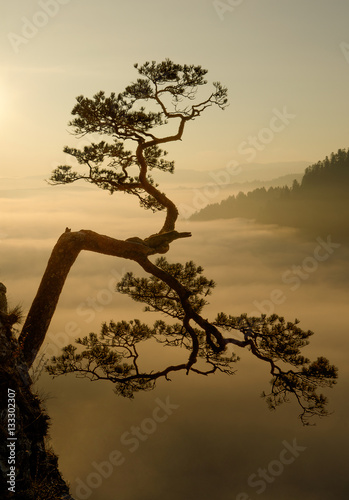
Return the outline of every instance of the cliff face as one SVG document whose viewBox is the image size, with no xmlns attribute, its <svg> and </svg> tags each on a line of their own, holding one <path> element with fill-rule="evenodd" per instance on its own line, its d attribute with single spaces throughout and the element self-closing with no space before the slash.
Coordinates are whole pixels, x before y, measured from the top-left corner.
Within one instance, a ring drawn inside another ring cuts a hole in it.
<svg viewBox="0 0 349 500">
<path fill-rule="evenodd" d="M 47 435 L 49 418 L 42 409 L 38 398 L 32 391 L 32 383 L 17 340 L 13 334 L 11 315 L 7 315 L 6 290 L 5 286 L 0 284 L 0 399 L 1 403 L 0 410 L 0 495 L 1 499 L 38 500 L 72 500 L 67 486 L 62 478 L 57 466 L 57 457 L 45 445 L 45 439 Z"/>
</svg>

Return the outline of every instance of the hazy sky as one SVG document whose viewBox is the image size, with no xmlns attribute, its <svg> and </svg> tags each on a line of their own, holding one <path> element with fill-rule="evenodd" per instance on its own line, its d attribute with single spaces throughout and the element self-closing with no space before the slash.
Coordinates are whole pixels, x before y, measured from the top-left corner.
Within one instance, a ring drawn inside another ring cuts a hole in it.
<svg viewBox="0 0 349 500">
<path fill-rule="evenodd" d="M 209 0 L 109 0 L 19 0 L 1 3 L 0 103 L 1 177 L 37 175 L 47 178 L 53 168 L 67 160 L 61 148 L 75 143 L 66 126 L 77 95 L 91 96 L 101 89 L 119 92 L 137 76 L 133 63 L 170 58 L 179 63 L 200 64 L 209 70 L 208 81 L 220 81 L 229 88 L 230 105 L 224 112 L 213 108 L 189 126 L 181 143 L 171 145 L 171 155 L 180 169 L 224 169 L 230 161 L 258 163 L 317 161 L 339 148 L 348 148 L 349 8 L 348 0 L 228 0 L 220 2 Z M 222 500 L 291 499 L 323 500 L 347 498 L 348 403 L 347 330 L 348 248 L 343 244 L 293 291 L 281 276 L 313 255 L 317 241 L 299 239 L 294 230 L 237 221 L 203 223 L 181 220 L 177 229 L 193 231 L 192 239 L 175 241 L 167 257 L 170 262 L 192 259 L 205 268 L 205 274 L 218 283 L 205 314 L 212 319 L 220 309 L 232 314 L 250 313 L 277 288 L 284 292 L 286 299 L 276 312 L 291 320 L 299 316 L 302 328 L 314 330 L 316 334 L 305 354 L 313 358 L 323 354 L 340 367 L 340 383 L 330 394 L 330 409 L 336 413 L 313 428 L 301 428 L 296 405 L 288 405 L 271 414 L 258 394 L 268 389 L 269 372 L 243 352 L 236 377 L 196 378 L 178 374 L 171 384 L 162 384 L 151 394 L 140 394 L 133 403 L 112 395 L 112 387 L 64 377 L 53 380 L 43 374 L 37 385 L 52 418 L 50 433 L 54 450 L 60 455 L 60 468 L 75 494 L 79 477 L 83 482 L 96 475 L 96 465 L 106 461 L 112 450 L 120 449 L 126 458 L 125 464 L 91 492 L 90 500 L 133 500 L 193 498 Z M 7 287 L 10 306 L 19 302 L 27 313 L 54 243 L 67 225 L 74 231 L 83 227 L 119 238 L 146 236 L 159 229 L 163 215 L 140 211 L 136 201 L 74 186 L 39 188 L 35 180 L 1 181 L 0 274 Z M 76 322 L 82 336 L 98 329 L 101 321 L 142 318 L 142 306 L 111 292 L 116 280 L 134 264 L 107 256 L 83 253 L 68 277 L 46 340 L 53 350 L 74 339 L 64 334 L 68 322 Z M 168 398 L 180 407 L 133 453 L 119 442 L 123 433 L 149 419 L 156 405 L 155 397 Z M 286 443 L 295 441 L 306 450 L 271 483 L 262 497 L 247 482 L 251 474 L 276 463 Z M 108 297 L 91 323 L 78 311 L 91 297 Z M 198 191 L 182 190 L 182 182 L 174 178 L 174 200 L 195 206 Z"/>
<path fill-rule="evenodd" d="M 66 161 L 61 149 L 67 143 L 74 144 L 74 139 L 68 135 L 67 124 L 76 96 L 80 94 L 91 96 L 100 89 L 119 92 L 137 76 L 132 63 L 170 58 L 180 63 L 200 64 L 209 70 L 208 81 L 220 81 L 229 88 L 230 106 L 223 112 L 217 109 L 209 110 L 201 119 L 190 125 L 181 144 L 172 145 L 170 150 L 179 168 L 224 168 L 232 159 L 244 164 L 249 161 L 268 162 L 305 160 L 313 163 L 339 148 L 347 148 L 349 63 L 349 37 L 348 28 L 349 4 L 346 0 L 311 0 L 307 1 L 251 0 L 216 2 L 209 0 L 94 1 L 90 0 L 19 0 L 2 3 L 0 98 L 2 153 L 1 176 L 37 174 L 47 175 L 56 165 Z"/>
</svg>

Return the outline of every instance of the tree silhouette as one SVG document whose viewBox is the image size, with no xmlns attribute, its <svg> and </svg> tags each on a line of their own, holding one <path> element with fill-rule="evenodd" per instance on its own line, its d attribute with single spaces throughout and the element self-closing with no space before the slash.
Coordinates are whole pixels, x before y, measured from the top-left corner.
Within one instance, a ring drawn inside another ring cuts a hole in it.
<svg viewBox="0 0 349 500">
<path fill-rule="evenodd" d="M 157 379 L 179 370 L 207 375 L 218 370 L 230 374 L 234 373 L 233 366 L 238 359 L 235 353 L 228 354 L 229 346 L 249 349 L 254 356 L 268 364 L 272 375 L 271 391 L 266 400 L 273 409 L 293 394 L 302 408 L 301 418 L 305 424 L 312 415 L 326 415 L 326 398 L 315 390 L 320 386 L 333 386 L 336 378 L 336 369 L 323 357 L 312 363 L 299 352 L 313 332 L 305 332 L 297 326 L 298 321 L 288 322 L 275 315 L 257 318 L 244 315 L 237 318 L 221 313 L 211 322 L 200 314 L 215 283 L 202 275 L 203 269 L 190 262 L 184 264 L 169 264 L 163 256 L 152 263 L 148 256 L 167 253 L 171 243 L 178 238 L 192 236 L 187 232 L 178 233 L 175 229 L 178 213 L 177 207 L 158 187 L 149 173 L 153 168 L 173 173 L 174 163 L 165 159 L 167 154 L 159 145 L 181 139 L 187 122 L 196 118 L 209 107 L 214 105 L 224 109 L 227 105 L 227 89 L 216 81 L 209 96 L 199 100 L 199 89 L 206 84 L 205 76 L 207 71 L 198 66 L 176 64 L 169 60 L 159 63 L 147 62 L 141 66 L 135 65 L 140 77 L 120 94 L 112 93 L 108 98 L 102 90 L 91 99 L 80 95 L 72 112 L 74 119 L 69 123 L 77 137 L 96 133 L 110 139 L 86 146 L 81 150 L 65 146 L 64 151 L 75 158 L 82 170 L 74 171 L 71 166 L 63 165 L 53 171 L 50 181 L 54 184 L 65 184 L 84 180 L 110 192 L 122 191 L 138 197 L 142 207 L 153 211 L 166 210 L 165 222 L 158 232 L 144 239 L 134 237 L 121 241 L 86 230 L 75 232 L 68 230 L 62 235 L 53 251 L 37 295 L 30 310 L 19 339 L 28 365 L 32 363 L 43 341 L 67 274 L 80 251 L 88 250 L 134 260 L 149 274 L 149 278 L 137 278 L 128 272 L 117 286 L 118 291 L 147 304 L 146 310 L 160 312 L 177 321 L 170 325 L 158 320 L 151 328 L 139 321 L 103 324 L 100 336 L 93 334 L 77 341 L 83 350 L 71 345 L 65 347 L 61 356 L 54 358 L 48 369 L 52 375 L 74 372 L 92 379 L 107 379 L 114 383 L 116 392 L 131 398 L 136 391 L 153 388 Z M 172 347 L 183 347 L 191 352 L 184 363 L 149 373 L 140 370 L 137 344 L 151 337 Z M 176 132 L 169 135 L 154 135 L 164 130 L 172 119 L 178 124 Z M 228 333 L 240 331 L 240 339 Z M 145 104 L 152 109 L 147 112 Z"/>
<path fill-rule="evenodd" d="M 166 159 L 166 152 L 159 146 L 182 138 L 186 123 L 199 117 L 208 107 L 217 106 L 223 110 L 227 105 L 227 89 L 216 81 L 209 96 L 201 97 L 207 71 L 198 66 L 176 64 L 169 60 L 159 63 L 147 62 L 141 66 L 135 65 L 140 77 L 120 94 L 99 92 L 91 99 L 80 95 L 72 112 L 74 117 L 70 124 L 76 137 L 99 134 L 102 140 L 79 149 L 65 146 L 64 151 L 77 160 L 77 170 L 66 164 L 54 170 L 50 180 L 51 184 L 66 184 L 84 180 L 112 193 L 120 191 L 135 196 L 143 208 L 166 213 L 162 227 L 147 238 L 132 237 L 126 240 L 120 240 L 88 230 L 72 231 L 67 228 L 54 247 L 39 287 L 18 339 L 17 358 L 24 359 L 28 368 L 32 365 L 43 342 L 67 276 L 80 251 L 86 250 L 136 261 L 149 276 L 145 278 L 139 278 L 128 272 L 117 285 L 118 292 L 129 295 L 133 300 L 145 303 L 147 311 L 160 313 L 170 319 L 166 322 L 161 319 L 149 326 L 137 320 L 104 323 L 99 335 L 92 333 L 77 341 L 77 346 L 69 345 L 63 348 L 61 355 L 53 359 L 47 370 L 54 376 L 72 372 L 91 379 L 106 379 L 113 383 L 117 394 L 131 398 L 136 391 L 153 389 L 159 377 L 167 379 L 175 371 L 205 375 L 218 371 L 232 375 L 238 358 L 232 348 L 244 348 L 268 366 L 272 377 L 270 394 L 264 395 L 272 409 L 293 395 L 300 405 L 302 422 L 307 423 L 310 417 L 326 415 L 326 398 L 316 391 L 321 386 L 332 387 L 337 376 L 337 370 L 323 356 L 312 363 L 299 352 L 313 332 L 301 330 L 297 325 L 298 321 L 288 322 L 276 315 L 265 317 L 231 316 L 221 312 L 211 322 L 201 314 L 215 283 L 204 277 L 202 268 L 192 262 L 171 264 L 163 256 L 152 262 L 150 256 L 168 252 L 174 240 L 192 236 L 187 232 L 178 232 L 175 228 L 178 215 L 177 207 L 158 187 L 150 174 L 154 168 L 173 173 L 174 163 Z M 186 353 L 181 364 L 155 368 L 149 373 L 142 369 L 138 345 L 153 338 L 167 346 L 184 349 Z M 176 132 L 165 135 L 170 122 L 176 125 Z"/>
<path fill-rule="evenodd" d="M 211 220 L 221 218 L 233 218 L 238 217 L 254 219 L 258 222 L 277 224 L 299 228 L 304 232 L 315 236 L 331 234 L 335 238 L 339 238 L 343 241 L 348 241 L 348 198 L 347 193 L 349 185 L 349 150 L 339 149 L 337 153 L 332 153 L 330 157 L 307 167 L 300 183 L 295 179 L 291 188 L 287 186 L 254 189 L 245 194 L 241 192 L 236 195 L 232 195 L 218 203 L 208 205 L 192 215 L 190 220 Z"/>
<path fill-rule="evenodd" d="M 268 364 L 272 377 L 270 394 L 263 394 L 270 408 L 274 409 L 293 395 L 301 408 L 300 418 L 305 425 L 311 417 L 327 415 L 326 398 L 315 390 L 319 387 L 331 387 L 335 382 L 337 371 L 323 356 L 312 362 L 301 355 L 301 348 L 308 345 L 312 331 L 304 331 L 298 327 L 298 320 L 287 322 L 276 314 L 269 316 L 249 317 L 245 314 L 235 317 L 220 312 L 212 323 L 204 320 L 200 314 L 206 302 L 204 298 L 215 284 L 202 276 L 202 269 L 189 262 L 184 266 L 180 264 L 170 264 L 163 256 L 156 261 L 156 266 L 176 280 L 189 291 L 188 302 L 184 303 L 173 288 L 154 275 L 149 278 L 138 278 L 128 272 L 117 285 L 117 290 L 130 296 L 133 300 L 146 303 L 145 311 L 160 312 L 178 321 L 170 324 L 158 319 L 151 328 L 138 320 L 104 323 L 99 336 L 92 333 L 76 342 L 84 348 L 79 350 L 71 344 L 65 347 L 61 356 L 53 358 L 47 369 L 50 374 L 56 376 L 72 372 L 92 380 L 110 380 L 114 385 L 115 393 L 132 399 L 136 391 L 154 389 L 157 379 L 162 377 L 168 380 L 169 373 L 181 370 L 207 376 L 218 371 L 230 375 L 235 373 L 234 365 L 240 358 L 233 352 L 228 353 L 230 345 L 249 349 L 254 356 Z M 137 344 L 151 338 L 167 346 L 187 349 L 189 353 L 185 362 L 149 372 L 141 371 Z M 235 334 L 234 336 L 223 336 L 220 330 Z M 191 318 L 200 328 L 190 325 Z M 240 331 L 240 339 L 235 338 Z"/>
</svg>

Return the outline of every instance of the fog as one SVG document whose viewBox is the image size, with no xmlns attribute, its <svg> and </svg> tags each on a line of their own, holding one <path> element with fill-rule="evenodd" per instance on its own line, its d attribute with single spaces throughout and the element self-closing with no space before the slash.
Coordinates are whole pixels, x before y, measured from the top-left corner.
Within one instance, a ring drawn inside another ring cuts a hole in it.
<svg viewBox="0 0 349 500">
<path fill-rule="evenodd" d="M 236 374 L 230 377 L 219 374 L 209 377 L 195 375 L 173 374 L 171 382 L 160 381 L 154 391 L 137 394 L 133 402 L 116 396 L 111 383 L 77 379 L 72 375 L 52 379 L 41 368 L 48 355 L 57 354 L 62 346 L 91 331 L 97 332 L 103 321 L 139 318 L 151 324 L 160 316 L 143 312 L 143 306 L 114 291 L 116 282 L 126 270 L 139 271 L 134 263 L 111 257 L 87 253 L 80 255 L 67 280 L 38 363 L 33 372 L 38 393 L 42 396 L 51 419 L 50 443 L 59 457 L 60 468 L 75 498 L 97 500 L 147 500 L 191 498 L 206 500 L 246 500 L 260 498 L 291 500 L 295 498 L 313 500 L 343 499 L 347 497 L 348 401 L 347 351 L 348 347 L 348 246 L 343 242 L 332 239 L 330 234 L 308 239 L 293 229 L 271 225 L 260 225 L 241 219 L 197 222 L 181 219 L 176 229 L 193 232 L 192 238 L 173 242 L 166 257 L 171 263 L 191 260 L 204 267 L 206 276 L 217 284 L 202 315 L 212 320 L 219 311 L 235 315 L 242 314 L 276 313 L 290 320 L 299 319 L 301 327 L 315 332 L 303 354 L 312 358 L 323 355 L 339 367 L 339 383 L 328 392 L 330 417 L 315 421 L 315 427 L 303 427 L 298 417 L 300 410 L 294 400 L 271 413 L 260 395 L 269 385 L 268 367 L 247 352 L 236 350 L 241 359 L 236 365 Z M 10 305 L 22 304 L 24 312 L 28 311 L 54 243 L 67 226 L 73 230 L 90 229 L 122 239 L 132 236 L 144 237 L 160 229 L 163 215 L 141 211 L 136 201 L 84 188 L 35 185 L 21 191 L 10 185 L 1 195 L 2 214 L 0 248 L 0 280 L 7 286 Z M 188 353 L 151 344 L 144 347 L 145 364 L 154 368 L 185 359 Z M 193 200 L 184 198 L 173 188 L 179 202 L 190 204 Z M 133 427 L 141 427 L 143 437 L 134 437 Z M 92 297 L 94 307 L 87 306 Z"/>
</svg>

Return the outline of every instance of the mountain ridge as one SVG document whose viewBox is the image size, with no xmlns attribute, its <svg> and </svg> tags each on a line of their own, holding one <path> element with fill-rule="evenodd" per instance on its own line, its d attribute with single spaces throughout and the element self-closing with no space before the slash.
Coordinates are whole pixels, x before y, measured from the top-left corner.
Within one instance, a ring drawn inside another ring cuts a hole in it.
<svg viewBox="0 0 349 500">
<path fill-rule="evenodd" d="M 349 200 L 347 195 L 349 186 L 349 150 L 339 149 L 337 153 L 332 153 L 330 157 L 307 167 L 300 183 L 295 179 L 291 188 L 287 186 L 280 187 L 258 188 L 245 194 L 241 192 L 237 195 L 230 196 L 219 203 L 211 204 L 192 215 L 189 219 L 203 221 L 235 217 L 250 219 L 263 223 L 272 223 L 285 226 L 295 227 L 309 231 L 333 231 L 346 237 L 349 229 Z"/>
</svg>

